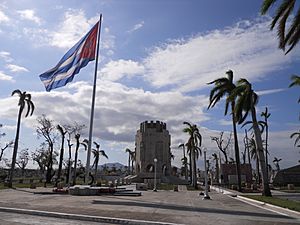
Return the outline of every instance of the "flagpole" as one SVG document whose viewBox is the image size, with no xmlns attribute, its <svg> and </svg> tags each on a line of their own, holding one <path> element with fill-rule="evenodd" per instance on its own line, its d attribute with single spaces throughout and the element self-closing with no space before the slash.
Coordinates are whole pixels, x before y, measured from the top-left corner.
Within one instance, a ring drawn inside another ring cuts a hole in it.
<svg viewBox="0 0 300 225">
<path fill-rule="evenodd" d="M 88 148 L 86 165 L 85 178 L 85 184 L 88 184 L 89 173 L 90 169 L 90 161 L 91 151 L 93 127 L 94 112 L 95 100 L 96 90 L 97 72 L 98 62 L 99 48 L 100 38 L 100 34 L 102 19 L 102 14 L 100 14 L 98 30 L 97 44 L 96 57 L 95 65 L 94 80 L 92 96 L 92 100 L 91 111 L 90 120 L 89 135 Z"/>
</svg>

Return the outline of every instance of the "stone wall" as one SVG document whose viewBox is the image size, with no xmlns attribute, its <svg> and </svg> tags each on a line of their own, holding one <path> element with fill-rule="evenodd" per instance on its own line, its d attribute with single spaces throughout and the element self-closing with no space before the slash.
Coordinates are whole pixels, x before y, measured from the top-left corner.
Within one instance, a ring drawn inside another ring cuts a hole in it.
<svg viewBox="0 0 300 225">
<path fill-rule="evenodd" d="M 159 121 L 153 122 L 155 121 L 145 121 L 140 124 L 140 128 L 137 132 L 135 140 L 136 140 L 136 157 L 135 166 L 137 174 L 147 174 L 147 177 L 153 176 L 154 172 L 154 158 L 157 158 L 157 176 L 159 177 L 163 175 L 169 175 L 171 171 L 170 146 L 171 139 L 168 131 L 166 128 L 166 124 Z"/>
<path fill-rule="evenodd" d="M 284 186 L 288 184 L 293 184 L 297 186 L 300 186 L 300 165 L 299 165 L 278 171 L 273 181 L 273 184 L 276 186 Z"/>
<path fill-rule="evenodd" d="M 221 164 L 221 170 L 220 175 L 222 179 L 221 178 L 221 183 L 228 184 L 232 184 L 237 183 L 237 178 L 235 178 L 236 174 L 236 164 Z M 252 173 L 251 164 L 241 164 L 241 176 L 242 182 L 252 183 Z"/>
</svg>

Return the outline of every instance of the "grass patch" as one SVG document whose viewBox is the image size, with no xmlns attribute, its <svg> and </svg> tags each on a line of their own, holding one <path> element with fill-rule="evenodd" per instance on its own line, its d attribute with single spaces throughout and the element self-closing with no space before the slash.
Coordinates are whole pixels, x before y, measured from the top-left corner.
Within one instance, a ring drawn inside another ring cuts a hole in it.
<svg viewBox="0 0 300 225">
<path fill-rule="evenodd" d="M 174 185 L 173 184 L 161 183 L 157 185 L 157 189 L 160 190 L 174 190 Z"/>
<path fill-rule="evenodd" d="M 286 199 L 283 199 L 275 197 L 270 197 L 255 195 L 243 195 L 243 197 L 245 197 L 256 200 L 267 203 L 289 209 L 300 212 L 300 203 L 298 202 Z"/>
</svg>

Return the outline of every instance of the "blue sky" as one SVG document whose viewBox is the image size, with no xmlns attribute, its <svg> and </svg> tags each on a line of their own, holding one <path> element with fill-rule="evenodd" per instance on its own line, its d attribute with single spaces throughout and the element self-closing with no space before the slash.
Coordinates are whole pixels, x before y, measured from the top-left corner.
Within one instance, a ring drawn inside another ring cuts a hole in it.
<svg viewBox="0 0 300 225">
<path fill-rule="evenodd" d="M 140 123 L 145 120 L 160 120 L 166 122 L 172 137 L 172 150 L 175 156 L 174 165 L 180 165 L 181 152 L 175 147 L 188 138 L 182 131 L 182 121 L 189 121 L 198 125 L 204 139 L 204 145 L 210 153 L 217 152 L 216 145 L 209 139 L 224 130 L 227 136 L 231 130 L 230 117 L 224 117 L 224 101 L 207 112 L 208 98 L 210 87 L 206 83 L 224 75 L 228 69 L 232 69 L 236 80 L 243 77 L 252 82 L 260 98 L 257 110 L 258 117 L 267 105 L 271 114 L 270 121 L 270 158 L 282 158 L 281 167 L 294 166 L 300 158 L 299 150 L 295 149 L 289 135 L 299 129 L 299 105 L 297 101 L 300 89 L 288 87 L 291 75 L 299 73 L 299 46 L 287 55 L 277 49 L 276 33 L 269 31 L 270 15 L 263 17 L 259 15 L 261 0 L 195 1 L 100 1 L 96 0 L 84 1 L 30 1 L 2 1 L 0 8 L 0 121 L 4 126 L 1 131 L 8 134 L 0 140 L 1 145 L 14 138 L 17 113 L 17 97 L 10 97 L 12 90 L 18 89 L 31 93 L 36 107 L 34 117 L 23 119 L 20 141 L 20 148 L 28 148 L 33 152 L 41 142 L 36 136 L 36 118 L 44 114 L 59 124 L 70 124 L 75 121 L 88 126 L 94 62 L 85 67 L 68 86 L 47 93 L 37 76 L 55 65 L 69 48 L 73 46 L 97 21 L 100 13 L 104 14 L 101 35 L 100 59 L 98 68 L 97 94 L 94 129 L 94 137 L 106 151 L 110 162 L 119 162 L 126 164 L 127 156 L 124 152 L 125 147 L 134 148 L 134 137 Z M 241 148 L 244 129 L 238 128 Z M 80 156 L 85 162 L 85 154 L 82 149 Z M 11 152 L 7 151 L 5 157 L 10 158 Z M 202 167 L 202 157 L 198 163 Z M 87 137 L 88 128 L 83 135 Z"/>
</svg>

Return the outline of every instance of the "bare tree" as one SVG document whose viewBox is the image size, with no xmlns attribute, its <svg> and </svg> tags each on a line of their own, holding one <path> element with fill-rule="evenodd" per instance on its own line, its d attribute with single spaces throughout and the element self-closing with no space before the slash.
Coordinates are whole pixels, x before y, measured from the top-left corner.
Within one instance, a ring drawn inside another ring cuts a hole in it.
<svg viewBox="0 0 300 225">
<path fill-rule="evenodd" d="M 228 149 L 232 139 L 232 133 L 230 133 L 229 138 L 228 137 L 227 142 L 224 142 L 223 136 L 224 132 L 221 132 L 219 137 L 213 137 L 215 136 L 211 137 L 212 142 L 213 141 L 216 142 L 218 148 L 223 154 L 225 159 L 225 163 L 228 164 L 229 160 L 228 162 Z"/>
<path fill-rule="evenodd" d="M 54 165 L 58 163 L 56 159 L 56 158 L 58 155 L 58 153 L 54 151 L 52 154 L 47 143 L 43 142 L 42 144 L 41 142 L 40 148 L 36 149 L 36 151 L 32 153 L 33 154 L 31 156 L 34 163 L 35 161 L 38 165 L 41 172 L 41 174 L 44 174 L 46 170 L 47 172 L 47 174 L 50 169 L 49 167 Z M 50 159 L 51 157 L 52 164 L 49 164 Z M 50 179 L 50 183 L 51 181 L 51 179 L 54 174 L 55 173 L 53 173 Z"/>
<path fill-rule="evenodd" d="M 3 158 L 3 157 L 5 150 L 6 150 L 11 147 L 12 147 L 14 143 L 15 142 L 11 141 L 10 142 L 5 144 L 5 147 L 2 148 L 1 146 L 0 157 L 0 162 Z"/>
<path fill-rule="evenodd" d="M 8 142 L 10 143 L 5 143 L 5 146 L 3 147 L 0 147 L 0 161 L 3 159 L 4 151 L 13 146 L 14 142 L 12 141 Z M 0 133 L 0 138 L 6 136 L 6 133 L 2 132 L 4 133 Z M 3 126 L 3 124 L 0 124 L 0 128 L 4 127 Z M 0 145 L 1 146 L 1 143 Z"/>
<path fill-rule="evenodd" d="M 77 182 L 75 181 L 76 177 L 76 170 L 77 164 L 78 152 L 80 144 L 80 135 L 81 131 L 85 128 L 85 125 L 81 125 L 76 122 L 75 121 L 72 125 L 68 124 L 69 125 L 64 125 L 65 130 L 67 131 L 68 137 L 67 141 L 68 145 L 69 155 L 69 159 L 67 177 L 67 183 L 69 184 L 71 181 L 72 172 L 71 169 L 72 169 L 72 165 L 74 162 L 74 175 L 73 184 L 74 184 Z M 73 161 L 72 158 L 72 149 L 73 143 L 72 145 L 71 141 L 73 134 L 76 141 L 75 150 L 75 160 Z"/>
<path fill-rule="evenodd" d="M 46 183 L 51 183 L 51 180 L 54 175 L 53 170 L 53 162 L 54 148 L 54 144 L 57 137 L 55 130 L 56 126 L 55 128 L 53 121 L 48 118 L 43 114 L 42 116 L 37 118 L 37 121 L 39 125 L 36 130 L 37 132 L 38 138 L 44 138 L 48 146 L 47 155 L 47 162 L 46 169 L 47 167 L 46 179 Z"/>
<path fill-rule="evenodd" d="M 19 154 L 19 156 L 16 162 L 16 164 L 21 170 L 22 176 L 23 178 L 25 170 L 30 158 L 28 150 L 28 148 L 24 149 L 22 149 Z"/>
</svg>

